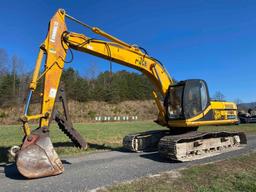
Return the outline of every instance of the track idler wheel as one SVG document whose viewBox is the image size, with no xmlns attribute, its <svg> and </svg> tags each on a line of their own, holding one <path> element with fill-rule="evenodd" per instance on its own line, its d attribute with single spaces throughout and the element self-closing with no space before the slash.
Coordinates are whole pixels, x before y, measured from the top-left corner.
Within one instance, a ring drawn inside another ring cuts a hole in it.
<svg viewBox="0 0 256 192">
<path fill-rule="evenodd" d="M 25 137 L 22 145 L 20 150 L 16 154 L 16 163 L 18 171 L 24 176 L 28 178 L 37 178 L 57 175 L 62 173 L 64 170 L 62 163 L 53 147 L 52 143 L 50 139 L 48 129 L 44 128 L 38 128 L 32 132 L 29 136 Z"/>
</svg>

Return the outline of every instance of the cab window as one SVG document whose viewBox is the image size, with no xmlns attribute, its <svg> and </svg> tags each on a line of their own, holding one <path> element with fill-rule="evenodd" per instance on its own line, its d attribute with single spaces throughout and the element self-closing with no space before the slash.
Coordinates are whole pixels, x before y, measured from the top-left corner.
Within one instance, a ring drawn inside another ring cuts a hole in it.
<svg viewBox="0 0 256 192">
<path fill-rule="evenodd" d="M 182 103 L 183 93 L 183 86 L 173 86 L 175 87 L 170 87 L 169 91 L 168 108 L 168 113 L 169 119 L 178 119 L 182 117 L 183 117 Z"/>
<path fill-rule="evenodd" d="M 186 84 L 184 95 L 184 113 L 186 118 L 191 118 L 201 113 L 207 106 L 209 102 L 208 91 L 204 81 L 198 80 L 199 81 L 193 80 L 195 81 L 188 81 Z"/>
</svg>

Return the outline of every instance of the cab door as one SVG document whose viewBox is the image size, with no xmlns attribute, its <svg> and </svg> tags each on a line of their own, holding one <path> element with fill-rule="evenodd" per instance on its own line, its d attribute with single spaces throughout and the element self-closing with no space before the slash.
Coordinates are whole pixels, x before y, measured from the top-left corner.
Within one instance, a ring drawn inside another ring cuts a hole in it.
<svg viewBox="0 0 256 192">
<path fill-rule="evenodd" d="M 185 119 L 189 119 L 194 117 L 204 112 L 204 111 L 210 104 L 209 94 L 207 86 L 205 81 L 201 80 L 187 80 L 185 84 L 183 99 L 183 107 Z"/>
</svg>

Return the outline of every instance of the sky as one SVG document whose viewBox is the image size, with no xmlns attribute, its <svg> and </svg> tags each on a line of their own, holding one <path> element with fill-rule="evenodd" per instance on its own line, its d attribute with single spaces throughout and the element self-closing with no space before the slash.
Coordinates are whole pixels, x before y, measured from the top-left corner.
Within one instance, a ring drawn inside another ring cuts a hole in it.
<svg viewBox="0 0 256 192">
<path fill-rule="evenodd" d="M 22 59 L 27 71 L 32 71 L 36 60 L 39 47 L 46 35 L 49 21 L 58 8 L 64 8 L 68 14 L 92 26 L 96 26 L 130 44 L 136 44 L 146 49 L 149 54 L 162 62 L 172 76 L 177 80 L 194 79 L 204 79 L 208 84 L 211 96 L 217 91 L 222 92 L 227 100 L 233 101 L 238 98 L 245 102 L 252 102 L 256 100 L 256 0 L 176 0 L 144 0 L 140 1 L 134 0 L 119 1 L 115 0 L 71 0 L 26 0 L 20 1 L 16 0 L 1 0 L 0 13 L 0 48 L 4 48 L 10 57 L 15 54 Z M 73 67 L 83 76 L 88 75 L 90 66 L 96 65 L 98 72 L 109 70 L 109 62 L 84 53 L 75 52 L 73 64 L 67 64 L 66 67 Z M 71 22 L 67 22 L 68 30 L 87 35 L 92 35 L 88 30 Z M 117 64 L 113 64 L 113 71 L 124 70 L 132 70 Z"/>
</svg>

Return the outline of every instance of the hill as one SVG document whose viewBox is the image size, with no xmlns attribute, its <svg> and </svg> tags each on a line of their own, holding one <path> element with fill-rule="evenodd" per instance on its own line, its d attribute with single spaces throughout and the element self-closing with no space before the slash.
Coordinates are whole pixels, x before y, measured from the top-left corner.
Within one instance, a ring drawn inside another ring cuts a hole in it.
<svg viewBox="0 0 256 192">
<path fill-rule="evenodd" d="M 254 109 L 252 108 L 256 108 L 256 102 L 252 102 L 250 103 L 243 103 L 236 105 L 238 106 L 238 110 L 241 111 L 241 110 L 248 111 L 249 108 Z"/>
<path fill-rule="evenodd" d="M 93 122 L 95 121 L 95 117 L 99 116 L 104 117 L 114 117 L 121 116 L 119 117 L 127 116 L 131 117 L 132 116 L 137 116 L 139 120 L 155 120 L 157 116 L 158 112 L 157 108 L 154 104 L 154 100 L 134 101 L 125 101 L 118 103 L 112 103 L 101 101 L 97 101 L 81 102 L 73 100 L 68 102 L 68 105 L 72 121 L 75 123 L 80 123 Z M 19 124 L 18 120 L 19 116 L 23 113 L 23 107 L 11 106 L 13 107 L 0 108 L 0 124 Z M 36 104 L 31 104 L 30 110 L 30 114 L 35 114 L 40 113 L 40 103 Z M 55 108 L 60 109 L 61 104 L 57 103 Z"/>
</svg>

